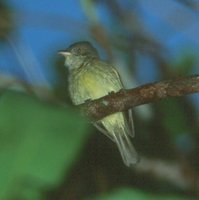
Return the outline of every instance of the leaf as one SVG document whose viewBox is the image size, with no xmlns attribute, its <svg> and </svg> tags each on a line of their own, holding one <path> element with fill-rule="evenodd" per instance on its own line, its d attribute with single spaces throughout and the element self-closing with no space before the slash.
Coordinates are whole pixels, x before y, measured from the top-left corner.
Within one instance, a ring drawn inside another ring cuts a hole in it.
<svg viewBox="0 0 199 200">
<path fill-rule="evenodd" d="M 173 65 L 175 71 L 177 72 L 178 76 L 186 76 L 188 74 L 192 74 L 194 70 L 194 69 L 198 64 L 198 57 L 196 53 L 195 52 L 191 52 L 189 49 L 185 49 L 187 50 L 184 50 L 184 52 L 181 52 L 180 55 L 178 55 L 171 65 Z"/>
<path fill-rule="evenodd" d="M 55 187 L 69 172 L 72 165 L 79 155 L 80 151 L 88 136 L 88 122 L 69 108 L 61 108 L 45 104 L 33 98 L 21 93 L 11 92 L 7 92 L 0 98 L 0 178 L 0 199 L 5 199 L 9 197 L 7 195 L 18 196 L 22 199 L 38 199 L 35 191 L 52 187 Z M 21 198 L 21 196 L 26 195 L 26 190 L 28 195 L 29 196 Z"/>
<path fill-rule="evenodd" d="M 177 100 L 173 100 L 167 99 L 167 100 L 160 102 L 159 103 L 161 111 L 162 109 L 163 117 L 162 116 L 164 125 L 167 129 L 171 136 L 176 137 L 184 132 L 185 132 L 190 129 L 189 128 L 186 122 L 186 117 L 182 107 Z"/>
<path fill-rule="evenodd" d="M 110 194 L 101 195 L 100 197 L 92 198 L 88 199 L 91 200 L 135 200 L 133 199 L 138 200 L 194 200 L 194 199 L 189 197 L 187 198 L 180 197 L 173 195 L 160 195 L 162 194 L 157 195 L 141 191 L 137 190 L 130 189 L 125 188 L 127 189 L 120 189 Z"/>
</svg>

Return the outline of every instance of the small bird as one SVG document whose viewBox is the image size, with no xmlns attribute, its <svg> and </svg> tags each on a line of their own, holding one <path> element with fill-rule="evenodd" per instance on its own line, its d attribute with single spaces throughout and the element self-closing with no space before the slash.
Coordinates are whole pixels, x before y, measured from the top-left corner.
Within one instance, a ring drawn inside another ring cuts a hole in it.
<svg viewBox="0 0 199 200">
<path fill-rule="evenodd" d="M 112 92 L 117 92 L 123 88 L 122 82 L 116 69 L 106 62 L 100 60 L 97 50 L 90 43 L 86 41 L 83 41 L 72 44 L 65 50 L 58 52 L 65 57 L 65 65 L 69 71 L 69 91 L 72 102 L 76 105 L 81 104 L 88 100 L 92 100 L 97 99 L 106 95 Z M 127 116 L 132 119 L 130 110 L 128 115 L 123 112 L 118 112 L 105 117 L 102 119 L 94 123 L 97 128 L 114 142 L 115 142 L 119 150 L 125 165 L 130 166 L 138 162 L 138 156 L 130 140 L 130 136 L 134 136 L 133 122 L 131 122 L 133 126 L 129 126 L 129 120 L 127 120 Z"/>
</svg>

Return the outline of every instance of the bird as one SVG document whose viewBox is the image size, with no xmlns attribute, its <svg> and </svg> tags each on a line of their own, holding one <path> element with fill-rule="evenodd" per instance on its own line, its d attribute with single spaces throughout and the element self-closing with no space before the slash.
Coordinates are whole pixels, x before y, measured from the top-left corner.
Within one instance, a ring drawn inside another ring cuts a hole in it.
<svg viewBox="0 0 199 200">
<path fill-rule="evenodd" d="M 73 43 L 67 49 L 59 51 L 59 54 L 65 57 L 64 65 L 68 69 L 69 75 L 68 80 L 69 94 L 73 104 L 78 105 L 90 100 L 94 100 L 107 95 L 113 92 L 117 92 L 125 88 L 123 85 L 118 72 L 112 65 L 107 62 L 100 59 L 98 52 L 94 46 L 90 42 L 86 41 L 81 41 Z M 131 141 L 130 137 L 134 137 L 133 121 L 128 119 L 132 119 L 132 114 L 129 110 L 129 114 L 123 112 L 119 112 L 109 115 L 94 123 L 94 126 L 101 132 L 107 136 L 116 144 L 118 148 L 124 163 L 128 167 L 132 166 L 138 162 L 139 157 Z"/>
</svg>

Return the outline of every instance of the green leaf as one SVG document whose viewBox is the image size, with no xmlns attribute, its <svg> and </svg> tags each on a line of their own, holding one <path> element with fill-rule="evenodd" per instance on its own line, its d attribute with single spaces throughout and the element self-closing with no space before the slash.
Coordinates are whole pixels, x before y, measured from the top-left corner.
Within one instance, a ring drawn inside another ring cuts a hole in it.
<svg viewBox="0 0 199 200">
<path fill-rule="evenodd" d="M 137 190 L 129 189 L 121 189 L 117 191 L 114 191 L 113 193 L 102 195 L 98 197 L 94 198 L 90 198 L 89 200 L 195 200 L 192 198 L 186 198 L 180 197 L 173 195 L 166 195 L 162 194 L 157 195 L 150 193 L 145 192 Z"/>
<path fill-rule="evenodd" d="M 174 138 L 183 133 L 189 130 L 189 128 L 186 122 L 186 117 L 182 107 L 177 100 L 171 99 L 167 99 L 167 100 L 159 102 L 160 108 L 162 110 L 163 116 L 162 115 L 163 123 L 164 125 L 170 134 L 170 135 L 174 137 Z"/>
<path fill-rule="evenodd" d="M 197 52 L 192 51 L 189 49 L 184 49 L 180 54 L 176 56 L 176 59 L 172 61 L 171 66 L 173 66 L 173 70 L 179 75 L 177 76 L 187 76 L 185 75 L 189 74 L 193 73 L 194 69 L 198 64 L 198 57 L 196 53 Z"/>
<path fill-rule="evenodd" d="M 0 181 L 0 199 L 5 199 L 13 195 L 18 196 L 22 199 L 38 199 L 38 196 L 34 190 L 38 192 L 41 189 L 45 189 L 56 186 L 69 172 L 72 165 L 81 152 L 80 151 L 87 138 L 89 133 L 87 120 L 79 116 L 79 115 L 69 108 L 61 108 L 45 104 L 33 98 L 21 93 L 7 92 L 0 99 Z"/>
</svg>

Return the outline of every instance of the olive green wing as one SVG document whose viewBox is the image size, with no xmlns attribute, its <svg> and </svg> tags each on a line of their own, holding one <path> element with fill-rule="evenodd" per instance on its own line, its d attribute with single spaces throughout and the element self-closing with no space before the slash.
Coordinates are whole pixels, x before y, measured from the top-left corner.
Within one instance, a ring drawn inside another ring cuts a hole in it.
<svg viewBox="0 0 199 200">
<path fill-rule="evenodd" d="M 123 85 L 120 77 L 119 74 L 115 68 L 111 65 L 105 62 L 99 60 L 97 66 L 96 64 L 95 71 L 97 67 L 97 70 L 101 71 L 101 76 L 103 76 L 103 80 L 104 78 L 106 84 L 108 85 L 112 85 L 114 89 L 115 90 L 109 91 L 112 92 L 112 91 L 116 92 L 122 89 L 123 87 Z"/>
<path fill-rule="evenodd" d="M 106 85 L 112 86 L 112 89 L 108 88 L 110 89 L 109 93 L 112 92 L 116 92 L 122 89 L 123 87 L 123 83 L 122 85 L 121 79 L 116 69 L 109 64 L 105 62 L 99 61 L 97 66 L 100 66 L 98 67 L 99 72 L 101 69 L 105 75 L 108 74 L 109 74 L 109 79 L 106 79 L 105 84 L 106 82 Z M 129 131 L 128 132 L 129 136 L 134 137 L 135 135 L 133 119 L 132 114 L 132 110 L 127 110 L 129 111 L 123 112 L 123 114 L 124 120 L 127 127 L 129 127 Z M 99 127 L 102 128 L 103 126 L 103 125 Z M 100 123 L 97 124 L 100 125 Z M 105 130 L 104 131 L 105 133 Z M 113 141 L 113 138 L 112 139 Z"/>
</svg>

